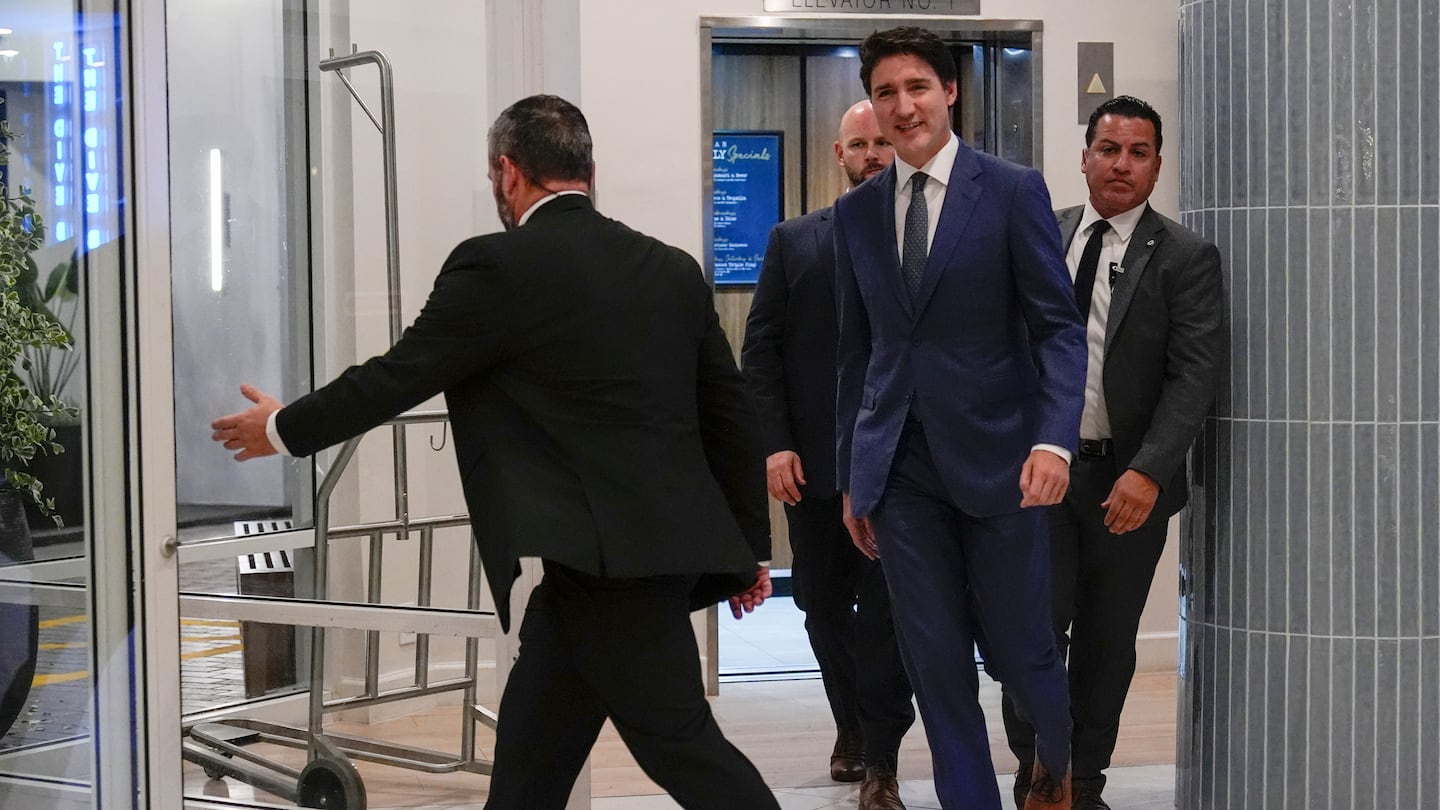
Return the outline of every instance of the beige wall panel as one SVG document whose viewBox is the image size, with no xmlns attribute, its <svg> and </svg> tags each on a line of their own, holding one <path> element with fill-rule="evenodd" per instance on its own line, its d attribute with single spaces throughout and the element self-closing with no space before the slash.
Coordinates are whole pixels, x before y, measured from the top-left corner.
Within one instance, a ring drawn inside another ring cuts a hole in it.
<svg viewBox="0 0 1440 810">
<path fill-rule="evenodd" d="M 807 116 L 809 157 L 807 185 L 808 193 L 807 212 L 830 206 L 848 187 L 848 182 L 835 156 L 833 147 L 837 139 L 840 118 L 848 108 L 865 97 L 859 78 L 859 57 L 817 56 L 808 58 L 806 66 L 807 103 L 805 112 Z"/>
<path fill-rule="evenodd" d="M 801 101 L 800 84 L 800 58 L 795 56 L 742 56 L 716 55 L 712 68 L 712 122 L 715 130 L 778 130 L 784 132 L 784 216 L 788 218 L 800 214 Z"/>
<path fill-rule="evenodd" d="M 801 121 L 800 58 L 795 56 L 716 55 L 712 65 L 712 121 L 715 129 L 774 130 L 784 131 L 784 216 L 788 218 L 801 214 Z M 738 362 L 745 322 L 753 296 L 749 288 L 719 288 L 716 294 L 716 306 L 722 327 L 730 341 Z M 787 569 L 792 559 L 786 526 L 780 506 L 771 500 L 773 566 Z M 756 88 L 765 88 L 765 92 L 756 92 Z"/>
</svg>

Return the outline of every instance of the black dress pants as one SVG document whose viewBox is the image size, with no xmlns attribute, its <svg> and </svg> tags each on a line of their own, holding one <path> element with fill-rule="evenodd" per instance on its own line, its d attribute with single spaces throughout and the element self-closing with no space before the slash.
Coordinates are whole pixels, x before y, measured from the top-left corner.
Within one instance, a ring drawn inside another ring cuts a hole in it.
<svg viewBox="0 0 1440 810">
<path fill-rule="evenodd" d="M 1119 734 L 1119 720 L 1136 666 L 1136 635 L 1154 575 L 1165 544 L 1169 517 L 1153 513 L 1142 527 L 1122 535 L 1112 534 L 1104 525 L 1105 510 L 1101 508 L 1118 476 L 1113 456 L 1078 456 L 1071 472 L 1071 487 L 1062 502 L 1049 510 L 1051 547 L 1054 630 L 1059 651 L 1067 660 L 1073 722 L 1071 751 L 1073 783 L 1101 790 Z M 1020 718 L 1008 695 L 1001 704 L 1010 747 L 1022 764 L 1034 760 L 1034 730 Z"/>
<path fill-rule="evenodd" d="M 520 632 L 521 648 L 500 703 L 495 762 L 486 810 L 548 810 L 564 807 L 574 782 L 608 716 L 642 769 L 686 810 L 729 810 L 739 807 L 778 810 L 779 805 L 751 762 L 723 736 L 706 701 L 688 602 L 694 578 L 686 575 L 614 580 L 585 574 L 547 562 L 545 577 L 532 595 Z"/>
<path fill-rule="evenodd" d="M 912 692 L 898 649 L 883 569 L 879 562 L 869 560 L 856 549 L 842 521 L 842 497 L 837 494 L 826 498 L 806 493 L 798 504 L 785 507 L 793 555 L 791 582 L 796 604 L 805 614 L 805 628 L 818 663 L 824 687 L 837 728 L 861 733 L 867 763 L 895 768 L 900 743 L 915 720 Z"/>
</svg>

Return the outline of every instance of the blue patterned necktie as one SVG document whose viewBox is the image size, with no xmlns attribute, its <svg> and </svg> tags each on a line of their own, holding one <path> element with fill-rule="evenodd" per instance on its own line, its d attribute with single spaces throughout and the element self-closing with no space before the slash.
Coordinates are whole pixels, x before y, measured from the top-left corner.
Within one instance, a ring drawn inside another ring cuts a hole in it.
<svg viewBox="0 0 1440 810">
<path fill-rule="evenodd" d="M 911 197 L 905 220 L 901 269 L 910 298 L 913 304 L 919 294 L 928 252 L 928 212 L 924 191 L 928 176 L 922 172 L 916 172 L 912 177 Z"/>
</svg>

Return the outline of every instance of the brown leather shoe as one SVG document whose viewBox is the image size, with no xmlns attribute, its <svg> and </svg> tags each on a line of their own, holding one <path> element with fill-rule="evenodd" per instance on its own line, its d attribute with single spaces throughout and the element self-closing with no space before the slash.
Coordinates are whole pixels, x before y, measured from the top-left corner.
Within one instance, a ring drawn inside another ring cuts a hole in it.
<svg viewBox="0 0 1440 810">
<path fill-rule="evenodd" d="M 830 760 L 830 775 L 833 780 L 839 782 L 857 782 L 865 778 L 866 771 L 863 760 L 863 754 L 860 734 L 842 729 L 837 732 L 837 739 Z"/>
<path fill-rule="evenodd" d="M 899 797 L 898 784 L 895 774 L 884 766 L 867 768 L 859 793 L 858 810 L 907 810 Z"/>
<path fill-rule="evenodd" d="M 1034 768 L 1033 763 L 1021 762 L 1015 773 L 1013 788 L 1013 794 L 1016 810 L 1023 810 L 1030 791 Z"/>
<path fill-rule="evenodd" d="M 1022 810 L 1072 810 L 1071 774 L 1067 771 L 1062 778 L 1057 779 L 1048 772 L 1038 760 L 1034 765 L 1030 790 Z"/>
</svg>

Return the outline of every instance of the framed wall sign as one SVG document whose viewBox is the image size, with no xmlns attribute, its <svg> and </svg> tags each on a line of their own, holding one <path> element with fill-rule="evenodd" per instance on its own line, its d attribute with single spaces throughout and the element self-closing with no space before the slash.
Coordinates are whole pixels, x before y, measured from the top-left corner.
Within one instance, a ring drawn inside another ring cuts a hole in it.
<svg viewBox="0 0 1440 810">
<path fill-rule="evenodd" d="M 711 271 L 716 285 L 753 285 L 758 280 L 770 229 L 783 218 L 783 133 L 778 131 L 715 131 L 712 140 L 713 206 Z"/>
</svg>

